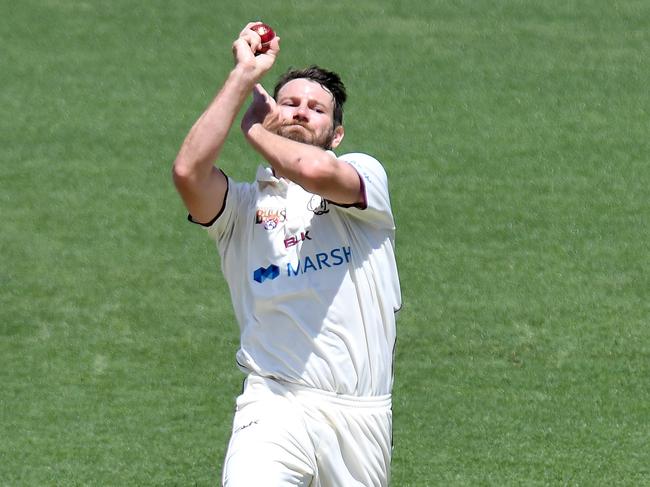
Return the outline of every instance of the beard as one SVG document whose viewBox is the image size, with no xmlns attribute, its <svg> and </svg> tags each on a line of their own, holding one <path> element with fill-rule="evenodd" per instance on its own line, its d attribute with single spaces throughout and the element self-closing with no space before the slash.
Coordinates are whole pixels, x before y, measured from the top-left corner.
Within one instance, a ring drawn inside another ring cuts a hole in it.
<svg viewBox="0 0 650 487">
<path fill-rule="evenodd" d="M 316 146 L 329 151 L 331 148 L 335 133 L 333 128 L 329 130 L 325 133 L 319 136 L 304 126 L 299 124 L 283 125 L 277 131 L 278 135 L 282 136 L 288 139 L 298 142 Z"/>
</svg>

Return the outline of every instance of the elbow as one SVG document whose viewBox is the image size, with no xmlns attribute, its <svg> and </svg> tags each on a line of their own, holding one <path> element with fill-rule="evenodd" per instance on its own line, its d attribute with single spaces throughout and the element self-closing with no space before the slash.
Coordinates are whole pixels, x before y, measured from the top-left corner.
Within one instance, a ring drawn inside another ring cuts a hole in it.
<svg viewBox="0 0 650 487">
<path fill-rule="evenodd" d="M 195 171 L 193 167 L 181 158 L 177 158 L 174 162 L 172 169 L 172 179 L 176 187 L 180 187 L 187 186 L 190 182 L 196 178 Z"/>
<path fill-rule="evenodd" d="M 189 176 L 190 172 L 187 166 L 177 159 L 174 163 L 172 167 L 172 176 L 175 181 L 178 179 L 185 179 Z"/>
</svg>

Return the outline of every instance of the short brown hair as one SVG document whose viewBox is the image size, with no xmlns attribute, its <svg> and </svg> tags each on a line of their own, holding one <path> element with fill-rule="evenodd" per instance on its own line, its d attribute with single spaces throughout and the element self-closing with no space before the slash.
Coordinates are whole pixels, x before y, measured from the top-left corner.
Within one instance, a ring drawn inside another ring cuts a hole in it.
<svg viewBox="0 0 650 487">
<path fill-rule="evenodd" d="M 291 68 L 282 75 L 278 80 L 275 86 L 273 96 L 277 100 L 278 93 L 283 86 L 294 79 L 307 79 L 318 83 L 333 95 L 334 103 L 334 111 L 333 116 L 334 124 L 334 128 L 341 125 L 343 121 L 343 105 L 347 98 L 346 89 L 340 77 L 337 73 L 324 69 L 316 65 L 312 65 L 307 68 L 301 69 L 295 69 Z"/>
</svg>

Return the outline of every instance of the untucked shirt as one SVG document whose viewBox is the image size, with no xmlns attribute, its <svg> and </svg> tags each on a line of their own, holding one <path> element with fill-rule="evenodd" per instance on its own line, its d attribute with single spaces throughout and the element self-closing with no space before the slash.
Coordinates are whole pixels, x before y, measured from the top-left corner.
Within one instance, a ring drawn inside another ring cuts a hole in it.
<svg viewBox="0 0 650 487">
<path fill-rule="evenodd" d="M 353 153 L 338 157 L 353 166 L 359 174 L 364 197 L 363 205 L 346 207 L 334 204 L 288 180 L 276 178 L 270 168 L 259 167 L 255 183 L 238 183 L 228 178 L 228 190 L 222 212 L 208 230 L 219 248 L 222 270 L 229 287 L 236 317 L 241 331 L 241 341 L 237 356 L 238 365 L 245 371 L 335 393 L 359 396 L 389 395 L 393 380 L 393 359 L 396 334 L 395 314 L 402 305 L 394 251 L 394 222 L 390 204 L 386 172 L 377 160 L 365 154 Z"/>
</svg>

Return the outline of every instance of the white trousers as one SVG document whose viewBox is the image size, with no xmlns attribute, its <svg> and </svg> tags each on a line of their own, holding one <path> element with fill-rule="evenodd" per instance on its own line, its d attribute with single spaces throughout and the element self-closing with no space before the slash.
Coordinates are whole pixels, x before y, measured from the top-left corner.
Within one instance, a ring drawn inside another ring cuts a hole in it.
<svg viewBox="0 0 650 487">
<path fill-rule="evenodd" d="M 273 487 L 290 486 L 313 487 L 388 487 L 390 473 L 392 414 L 390 396 L 359 398 L 318 391 L 250 374 L 246 380 L 243 393 L 238 398 L 232 433 L 223 468 L 223 485 L 227 487 L 245 487 L 260 486 Z"/>
</svg>

